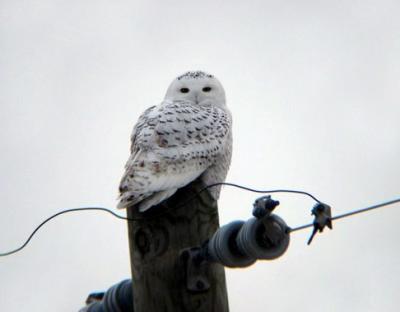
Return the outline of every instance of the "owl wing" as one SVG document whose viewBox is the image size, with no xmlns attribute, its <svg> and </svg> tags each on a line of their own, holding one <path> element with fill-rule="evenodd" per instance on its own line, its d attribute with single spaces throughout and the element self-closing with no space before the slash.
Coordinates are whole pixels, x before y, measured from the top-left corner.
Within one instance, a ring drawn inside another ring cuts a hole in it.
<svg viewBox="0 0 400 312">
<path fill-rule="evenodd" d="M 126 166 L 126 170 L 120 185 L 121 199 L 119 207 L 126 207 L 137 203 L 156 193 L 180 188 L 194 180 L 215 163 L 223 151 L 231 126 L 231 118 L 228 110 L 211 106 L 205 107 L 182 101 L 164 102 L 158 106 L 151 107 L 142 114 L 134 128 L 132 138 L 131 155 Z"/>
</svg>

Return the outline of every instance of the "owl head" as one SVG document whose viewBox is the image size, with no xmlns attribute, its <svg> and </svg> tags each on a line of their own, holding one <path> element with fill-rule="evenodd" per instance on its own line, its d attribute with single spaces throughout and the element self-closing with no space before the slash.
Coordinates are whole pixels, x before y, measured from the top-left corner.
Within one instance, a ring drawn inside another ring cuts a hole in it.
<svg viewBox="0 0 400 312">
<path fill-rule="evenodd" d="M 225 106 L 225 93 L 221 84 L 214 76 L 201 71 L 188 71 L 174 79 L 167 91 L 165 99 L 173 101 L 180 100 L 185 100 L 193 102 L 200 105 L 210 105 Z"/>
</svg>

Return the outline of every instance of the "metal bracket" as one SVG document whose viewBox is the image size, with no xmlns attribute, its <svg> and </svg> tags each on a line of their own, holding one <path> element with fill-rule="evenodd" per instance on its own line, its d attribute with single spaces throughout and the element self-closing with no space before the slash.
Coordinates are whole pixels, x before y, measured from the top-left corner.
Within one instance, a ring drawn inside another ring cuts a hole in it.
<svg viewBox="0 0 400 312">
<path fill-rule="evenodd" d="M 263 239 L 277 246 L 281 238 L 281 234 L 279 230 L 278 232 L 275 226 L 274 228 L 274 223 L 270 217 L 273 211 L 281 202 L 272 199 L 270 195 L 266 195 L 259 198 L 254 201 L 253 205 L 253 209 L 252 213 L 254 217 L 258 219 L 263 223 L 265 228 L 264 231 Z"/>
<path fill-rule="evenodd" d="M 311 215 L 314 215 L 314 219 L 313 224 L 314 227 L 311 235 L 307 243 L 309 246 L 317 232 L 318 231 L 322 233 L 326 225 L 329 229 L 332 229 L 332 219 L 331 208 L 329 205 L 322 203 L 318 203 L 313 207 Z"/>
<path fill-rule="evenodd" d="M 268 196 L 263 196 L 255 200 L 253 204 L 253 210 L 252 212 L 253 216 L 259 219 L 270 216 L 273 210 L 280 204 L 279 201 L 276 201 L 272 199 L 270 195 L 266 195 Z"/>
<path fill-rule="evenodd" d="M 207 270 L 208 272 L 210 262 L 206 260 L 204 248 L 198 247 L 184 249 L 181 254 L 181 258 L 183 261 L 185 267 L 186 279 L 186 286 L 189 291 L 198 292 L 202 292 L 207 291 L 210 287 L 210 283 L 207 276 Z"/>
</svg>

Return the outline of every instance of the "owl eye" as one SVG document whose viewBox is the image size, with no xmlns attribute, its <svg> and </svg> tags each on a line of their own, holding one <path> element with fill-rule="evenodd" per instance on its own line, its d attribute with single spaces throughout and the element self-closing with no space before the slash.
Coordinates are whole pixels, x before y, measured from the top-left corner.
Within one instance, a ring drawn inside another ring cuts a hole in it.
<svg viewBox="0 0 400 312">
<path fill-rule="evenodd" d="M 213 89 L 210 87 L 205 87 L 201 90 L 204 92 L 209 92 Z"/>
<path fill-rule="evenodd" d="M 182 93 L 188 93 L 190 90 L 187 88 L 181 88 L 180 91 Z"/>
</svg>

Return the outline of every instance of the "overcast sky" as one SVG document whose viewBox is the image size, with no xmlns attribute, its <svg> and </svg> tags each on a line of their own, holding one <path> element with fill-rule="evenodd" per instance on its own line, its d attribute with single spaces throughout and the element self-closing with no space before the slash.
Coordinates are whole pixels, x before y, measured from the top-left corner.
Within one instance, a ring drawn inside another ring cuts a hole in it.
<svg viewBox="0 0 400 312">
<path fill-rule="evenodd" d="M 59 0 L 0 0 L 0 193 L 1 207 L 0 230 L 0 253 L 17 247 L 44 218 L 65 208 L 93 205 L 115 208 L 119 180 L 129 153 L 129 138 L 132 127 L 143 110 L 161 101 L 171 80 L 186 70 L 201 69 L 216 75 L 224 85 L 234 120 L 234 154 L 228 181 L 258 188 L 296 188 L 310 191 L 332 206 L 334 215 L 400 196 L 400 93 L 400 1 L 197 1 Z M 278 260 L 258 263 L 246 269 L 226 270 L 231 311 L 397 311 L 400 279 L 399 223 L 400 207 L 394 206 L 335 222 L 334 229 L 317 237 L 311 246 L 305 246 L 309 231 L 293 234 L 288 252 Z M 78 311 L 90 291 L 105 289 L 130 275 L 126 224 L 103 213 L 81 212 L 60 217 L 41 229 L 28 247 L 18 254 L 0 259 L 0 310 L 5 311 Z M 250 217 L 253 202 L 257 195 L 225 187 L 219 204 L 221 224 Z M 291 226 L 311 222 L 312 200 L 294 195 L 273 195 L 282 202 L 277 211 Z"/>
</svg>

